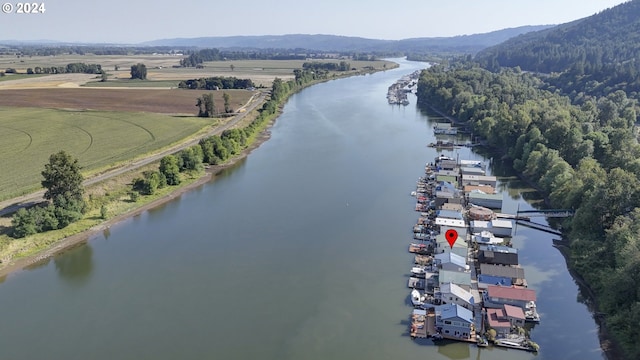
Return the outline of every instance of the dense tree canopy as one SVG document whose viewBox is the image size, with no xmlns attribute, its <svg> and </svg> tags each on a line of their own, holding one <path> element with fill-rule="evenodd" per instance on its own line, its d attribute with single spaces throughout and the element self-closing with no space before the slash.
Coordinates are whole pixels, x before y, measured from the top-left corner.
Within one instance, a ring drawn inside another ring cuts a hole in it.
<svg viewBox="0 0 640 360">
<path fill-rule="evenodd" d="M 44 195 L 45 199 L 54 200 L 61 195 L 69 199 L 81 199 L 84 192 L 82 184 L 83 178 L 80 172 L 80 167 L 77 159 L 75 159 L 69 154 L 64 151 L 59 151 L 58 153 L 52 154 L 49 158 L 49 162 L 45 164 L 45 168 L 41 173 L 44 179 L 41 183 L 43 187 L 47 189 Z"/>
<path fill-rule="evenodd" d="M 249 79 L 240 79 L 233 77 L 210 77 L 208 78 L 192 79 L 180 82 L 178 86 L 179 88 L 192 89 L 204 89 L 208 90 L 229 89 L 246 89 L 254 87 L 254 83 Z"/>
<path fill-rule="evenodd" d="M 12 219 L 13 231 L 12 236 L 20 238 L 41 232 L 63 228 L 80 219 L 86 208 L 86 204 L 83 198 L 84 189 L 82 185 L 83 178 L 80 172 L 79 161 L 63 151 L 51 155 L 42 173 L 43 179 L 42 184 L 46 189 L 44 198 L 52 201 L 44 206 L 37 206 L 27 209 L 23 208 L 16 212 Z"/>
<path fill-rule="evenodd" d="M 573 98 L 583 93 L 600 96 L 604 96 L 616 90 L 625 90 L 628 97 L 637 99 L 640 92 L 640 34 L 640 0 L 627 2 L 589 17 L 542 31 L 534 32 L 515 37 L 499 45 L 485 49 L 477 54 L 476 59 L 485 68 L 495 71 L 502 67 L 519 67 L 523 70 L 548 74 L 549 85 L 562 91 Z"/>
<path fill-rule="evenodd" d="M 147 69 L 145 65 L 141 63 L 137 63 L 139 64 L 133 65 L 131 66 L 131 70 L 130 75 L 131 73 L 131 79 L 135 79 L 146 80 L 147 76 Z"/>
</svg>

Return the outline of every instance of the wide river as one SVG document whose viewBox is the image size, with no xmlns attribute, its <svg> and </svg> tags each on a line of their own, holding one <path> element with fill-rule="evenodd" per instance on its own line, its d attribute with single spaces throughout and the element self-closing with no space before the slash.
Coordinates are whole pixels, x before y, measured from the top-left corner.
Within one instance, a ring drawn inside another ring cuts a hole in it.
<svg viewBox="0 0 640 360">
<path fill-rule="evenodd" d="M 413 211 L 415 199 L 409 196 L 424 168 L 438 153 L 425 145 L 435 140 L 431 129 L 434 120 L 417 109 L 413 95 L 409 107 L 388 106 L 385 96 L 388 85 L 425 65 L 398 59 L 400 68 L 315 85 L 291 97 L 272 130 L 271 139 L 217 179 L 161 207 L 115 225 L 104 234 L 37 267 L 12 274 L 0 287 L 0 359 L 323 359 L 602 359 L 596 326 L 558 250 L 552 246 L 552 235 L 519 226 L 514 237 L 530 287 L 536 290 L 542 322 L 532 330 L 532 338 L 542 349 L 537 355 L 516 350 L 484 349 L 458 342 L 436 347 L 430 340 L 411 340 L 407 331 L 411 311 L 406 284 L 413 257 L 407 251 L 417 214 Z M 494 166 L 490 170 L 501 177 L 505 202 L 503 213 L 531 208 L 536 195 Z M 485 159 L 467 149 L 446 153 L 464 158 Z"/>
</svg>

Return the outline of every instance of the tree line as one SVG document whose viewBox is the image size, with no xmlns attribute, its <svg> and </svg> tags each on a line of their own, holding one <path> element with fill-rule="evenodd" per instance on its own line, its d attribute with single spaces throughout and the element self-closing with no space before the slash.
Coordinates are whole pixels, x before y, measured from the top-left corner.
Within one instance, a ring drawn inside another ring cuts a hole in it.
<svg viewBox="0 0 640 360">
<path fill-rule="evenodd" d="M 635 126 L 639 108 L 636 100 L 628 98 L 624 91 L 616 91 L 601 97 L 585 97 L 575 104 L 568 97 L 550 91 L 541 79 L 517 69 L 504 68 L 494 74 L 468 62 L 434 66 L 422 72 L 418 87 L 418 100 L 421 105 L 431 104 L 470 127 L 511 160 L 515 169 L 535 184 L 547 195 L 552 207 L 575 209 L 575 217 L 566 219 L 562 225 L 569 240 L 569 266 L 583 278 L 596 295 L 600 311 L 605 314 L 607 327 L 630 358 L 640 358 L 640 326 L 640 246 L 640 146 L 636 139 Z"/>
<path fill-rule="evenodd" d="M 213 77 L 194 79 L 190 79 L 185 81 L 181 81 L 178 85 L 179 88 L 188 89 L 208 90 L 227 89 L 244 89 L 253 88 L 254 84 L 251 79 L 239 79 L 235 77 L 228 77 L 216 76 L 218 77 Z"/>
<path fill-rule="evenodd" d="M 351 64 L 345 61 L 340 61 L 339 63 L 335 62 L 322 62 L 314 61 L 312 62 L 304 62 L 302 68 L 303 70 L 320 71 L 318 70 L 333 71 L 347 71 L 351 70 Z"/>
<path fill-rule="evenodd" d="M 100 64 L 72 63 L 70 63 L 65 66 L 59 66 L 43 67 L 37 66 L 33 68 L 29 68 L 26 70 L 27 74 L 53 74 L 74 73 L 97 74 L 104 73 Z M 7 69 L 6 73 L 15 72 L 15 70 L 9 71 L 11 69 Z"/>
<path fill-rule="evenodd" d="M 81 55 L 91 54 L 96 55 L 135 55 L 159 53 L 185 53 L 180 48 L 165 46 L 113 46 L 91 45 L 46 45 L 7 45 L 0 49 L 0 55 L 4 55 L 20 57 L 41 56 L 49 56 L 72 55 L 74 54 Z"/>
<path fill-rule="evenodd" d="M 221 51 L 216 48 L 211 48 L 209 49 L 204 49 L 187 52 L 188 56 L 180 60 L 180 66 L 185 67 L 198 67 L 205 62 L 212 61 L 235 60 L 302 60 L 306 59 L 306 55 L 291 53 L 290 51 L 273 49 L 266 49 L 258 51 Z"/>
</svg>

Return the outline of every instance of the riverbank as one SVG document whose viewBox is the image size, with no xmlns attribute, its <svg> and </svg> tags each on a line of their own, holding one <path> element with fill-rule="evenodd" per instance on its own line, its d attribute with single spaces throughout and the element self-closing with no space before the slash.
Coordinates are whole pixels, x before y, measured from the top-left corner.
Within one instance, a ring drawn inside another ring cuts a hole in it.
<svg viewBox="0 0 640 360">
<path fill-rule="evenodd" d="M 301 84 L 294 90 L 290 90 L 283 98 L 278 101 L 276 113 L 270 114 L 264 127 L 258 134 L 253 142 L 239 154 L 221 165 L 209 166 L 199 178 L 187 184 L 171 187 L 171 191 L 159 198 L 147 203 L 142 204 L 82 230 L 58 240 L 51 240 L 45 248 L 39 251 L 37 247 L 31 250 L 27 249 L 24 251 L 27 255 L 16 258 L 3 259 L 0 269 L 0 279 L 4 278 L 13 273 L 48 259 L 69 249 L 84 243 L 97 234 L 122 221 L 173 200 L 184 193 L 200 186 L 213 179 L 221 171 L 234 165 L 239 161 L 245 158 L 254 150 L 270 138 L 270 129 L 280 115 L 288 98 L 303 89 L 316 84 L 355 75 L 364 75 L 397 67 L 398 63 L 394 67 L 352 72 L 347 75 L 311 81 L 305 84 Z"/>
<path fill-rule="evenodd" d="M 598 300 L 595 293 L 583 277 L 571 268 L 571 254 L 568 246 L 555 246 L 562 256 L 565 261 L 568 272 L 579 288 L 580 293 L 588 300 L 585 302 L 595 321 L 598 326 L 598 337 L 604 356 L 609 360 L 617 360 L 625 358 L 622 348 L 607 328 L 606 321 L 599 309 Z M 541 194 L 546 207 L 551 207 L 549 195 L 542 190 L 538 185 L 524 175 L 513 170 L 518 179 Z M 446 114 L 432 105 L 423 102 L 421 105 L 426 106 L 432 111 L 447 119 L 453 124 L 461 126 L 468 126 L 456 118 Z M 506 158 L 499 154 L 505 154 L 505 151 L 489 145 L 485 148 L 491 153 L 498 156 L 502 161 Z M 570 242 L 569 238 L 563 233 L 562 238 Z M 513 169 L 511 165 L 508 166 Z"/>
<path fill-rule="evenodd" d="M 185 193 L 201 186 L 215 178 L 216 174 L 220 173 L 221 171 L 234 165 L 239 161 L 245 158 L 253 151 L 270 138 L 270 128 L 276 120 L 273 118 L 252 144 L 238 155 L 224 164 L 212 166 L 205 170 L 199 178 L 185 186 L 179 187 L 158 199 L 142 205 L 124 213 L 115 216 L 85 230 L 57 241 L 54 245 L 36 253 L 12 261 L 0 268 L 0 279 L 4 279 L 11 274 L 37 264 L 63 252 L 85 243 L 98 234 L 123 221 L 171 201 L 179 197 Z"/>
</svg>

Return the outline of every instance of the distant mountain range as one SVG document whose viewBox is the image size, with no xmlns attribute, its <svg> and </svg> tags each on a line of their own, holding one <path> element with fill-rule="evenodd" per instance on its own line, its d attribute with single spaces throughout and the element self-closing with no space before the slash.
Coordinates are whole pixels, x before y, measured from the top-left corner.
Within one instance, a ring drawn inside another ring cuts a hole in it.
<svg viewBox="0 0 640 360">
<path fill-rule="evenodd" d="M 138 45 L 151 46 L 165 46 L 234 49 L 242 50 L 253 49 L 300 49 L 316 51 L 355 52 L 402 52 L 425 53 L 438 52 L 475 53 L 485 48 L 496 45 L 516 36 L 527 33 L 551 28 L 556 25 L 539 25 L 537 26 L 525 26 L 500 30 L 482 34 L 465 35 L 452 37 L 431 37 L 396 40 L 384 40 L 332 35 L 313 35 L 301 34 L 279 35 L 209 37 L 163 39 L 145 42 Z"/>
<path fill-rule="evenodd" d="M 227 50 L 253 50 L 276 49 L 315 51 L 324 52 L 364 52 L 429 54 L 438 53 L 475 54 L 486 48 L 492 47 L 520 35 L 552 28 L 556 25 L 539 25 L 535 26 L 524 26 L 499 30 L 487 33 L 449 37 L 428 37 L 397 40 L 385 40 L 333 35 L 309 34 L 208 37 L 162 39 L 133 44 L 99 43 L 80 43 L 46 40 L 0 40 L 0 44 L 10 46 L 87 46 L 98 47 L 102 46 L 117 47 L 164 47 L 187 48 L 215 48 Z"/>
</svg>

